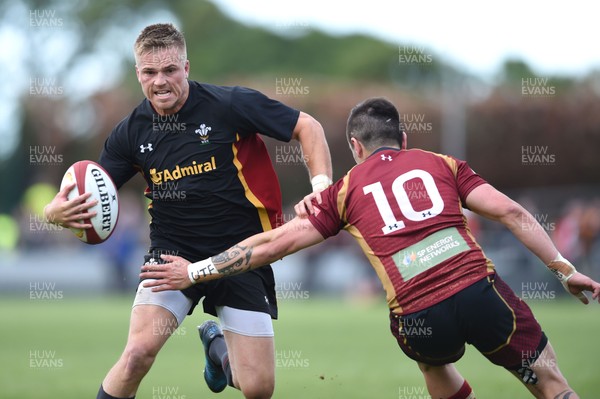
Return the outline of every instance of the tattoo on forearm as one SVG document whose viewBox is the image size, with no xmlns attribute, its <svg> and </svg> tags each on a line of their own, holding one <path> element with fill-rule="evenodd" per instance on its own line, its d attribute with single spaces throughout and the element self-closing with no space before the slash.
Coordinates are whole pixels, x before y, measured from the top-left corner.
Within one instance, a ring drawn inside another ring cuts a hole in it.
<svg viewBox="0 0 600 399">
<path fill-rule="evenodd" d="M 554 397 L 554 399 L 567 399 L 571 398 L 571 394 L 572 395 L 575 393 L 571 390 L 565 390 Z"/>
<path fill-rule="evenodd" d="M 251 268 L 250 261 L 253 249 L 253 247 L 247 247 L 236 245 L 212 258 L 214 264 L 220 274 L 229 275 L 239 274 L 250 269 Z"/>
</svg>

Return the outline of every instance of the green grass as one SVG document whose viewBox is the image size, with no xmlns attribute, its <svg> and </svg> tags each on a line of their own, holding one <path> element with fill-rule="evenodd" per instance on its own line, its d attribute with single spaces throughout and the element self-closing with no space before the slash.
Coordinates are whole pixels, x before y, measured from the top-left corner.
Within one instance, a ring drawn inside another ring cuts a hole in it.
<svg viewBox="0 0 600 399">
<path fill-rule="evenodd" d="M 311 298 L 306 300 L 289 300 L 280 302 L 280 320 L 275 323 L 278 364 L 275 398 L 383 398 L 398 399 L 401 392 L 425 399 L 423 380 L 415 364 L 403 355 L 389 332 L 387 314 L 384 303 L 362 303 Z M 120 354 L 125 343 L 132 298 L 87 298 L 67 297 L 55 300 L 26 300 L 0 296 L 0 398 L 49 398 L 94 398 L 101 380 Z M 600 387 L 599 372 L 600 346 L 596 343 L 600 330 L 599 305 L 583 306 L 570 299 L 529 303 L 556 350 L 560 368 L 571 384 L 583 398 L 596 398 Z M 166 399 L 221 398 L 241 398 L 240 393 L 229 388 L 219 395 L 212 394 L 202 381 L 203 355 L 195 327 L 206 317 L 200 311 L 188 318 L 177 333 L 167 343 L 138 392 L 138 398 Z M 528 397 L 525 389 L 506 371 L 492 365 L 469 346 L 466 354 L 458 364 L 459 371 L 469 380 L 479 398 L 502 399 Z"/>
</svg>

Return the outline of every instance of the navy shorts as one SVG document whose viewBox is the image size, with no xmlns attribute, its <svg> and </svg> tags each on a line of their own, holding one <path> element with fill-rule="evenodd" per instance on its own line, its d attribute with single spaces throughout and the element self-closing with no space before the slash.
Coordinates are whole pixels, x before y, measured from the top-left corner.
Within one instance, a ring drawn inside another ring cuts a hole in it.
<svg viewBox="0 0 600 399">
<path fill-rule="evenodd" d="M 525 364 L 533 364 L 547 344 L 547 338 L 527 305 L 495 273 L 482 279 L 441 302 L 421 311 L 404 315 L 390 314 L 391 330 L 403 352 L 413 360 L 435 366 L 456 362 L 464 355 L 466 343 L 471 344 L 494 364 L 502 366 L 510 370 L 518 370 Z"/>
<path fill-rule="evenodd" d="M 215 306 L 227 306 L 237 309 L 261 312 L 269 314 L 273 319 L 277 319 L 278 312 L 275 288 L 275 280 L 271 266 L 265 266 L 260 268 L 236 275 L 193 285 L 181 291 L 184 295 L 191 299 L 193 303 L 188 315 L 192 314 L 199 301 L 204 298 L 202 303 L 204 312 L 217 317 Z M 170 253 L 164 250 L 156 250 L 144 256 L 144 264 L 152 258 L 159 263 L 166 263 L 160 258 L 160 254 Z"/>
</svg>

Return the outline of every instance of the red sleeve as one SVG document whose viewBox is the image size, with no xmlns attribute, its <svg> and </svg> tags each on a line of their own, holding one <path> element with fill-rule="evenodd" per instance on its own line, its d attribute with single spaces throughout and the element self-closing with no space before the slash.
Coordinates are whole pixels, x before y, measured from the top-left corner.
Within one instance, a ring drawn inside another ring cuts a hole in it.
<svg viewBox="0 0 600 399">
<path fill-rule="evenodd" d="M 482 184 L 486 184 L 487 182 L 471 169 L 465 161 L 456 160 L 457 164 L 457 169 L 456 176 L 457 186 L 460 198 L 464 207 L 466 198 L 471 191 Z"/>
<path fill-rule="evenodd" d="M 309 220 L 313 225 L 325 239 L 338 233 L 343 227 L 343 223 L 340 218 L 338 206 L 338 198 L 340 198 L 340 192 L 344 185 L 345 179 L 340 179 L 334 184 L 322 192 L 321 191 L 322 203 L 318 204 L 313 198 L 313 205 L 315 208 L 315 214 L 309 216 Z"/>
</svg>

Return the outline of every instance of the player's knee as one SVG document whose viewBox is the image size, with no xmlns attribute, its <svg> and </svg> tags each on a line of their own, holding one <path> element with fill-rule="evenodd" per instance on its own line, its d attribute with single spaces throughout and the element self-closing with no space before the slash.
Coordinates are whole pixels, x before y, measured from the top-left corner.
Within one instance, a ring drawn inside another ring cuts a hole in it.
<svg viewBox="0 0 600 399">
<path fill-rule="evenodd" d="M 274 390 L 274 379 L 265 377 L 266 378 L 258 378 L 239 382 L 239 387 L 243 394 L 246 399 L 269 399 L 272 397 Z"/>
<path fill-rule="evenodd" d="M 447 368 L 452 366 L 449 364 L 444 365 L 440 366 L 435 366 L 419 362 L 417 362 L 420 370 L 423 374 L 432 373 L 438 373 L 443 371 Z"/>
<path fill-rule="evenodd" d="M 128 344 L 123 355 L 123 359 L 125 362 L 125 368 L 126 378 L 130 378 L 134 379 L 143 377 L 148 371 L 152 365 L 157 355 L 157 350 L 151 346 L 143 343 L 136 343 L 132 344 Z"/>
<path fill-rule="evenodd" d="M 430 371 L 433 366 L 431 366 L 427 364 L 419 362 L 418 361 L 418 366 L 420 370 L 422 373 L 426 373 Z"/>
</svg>

